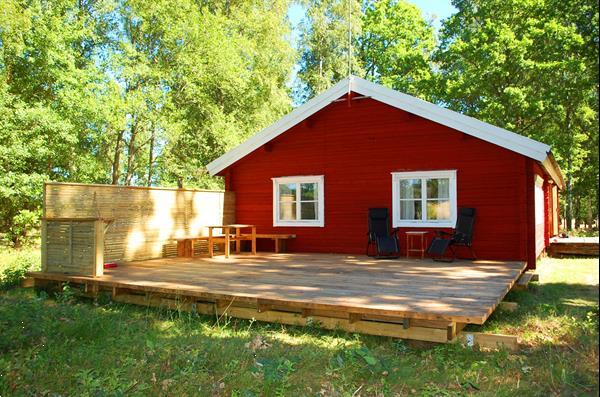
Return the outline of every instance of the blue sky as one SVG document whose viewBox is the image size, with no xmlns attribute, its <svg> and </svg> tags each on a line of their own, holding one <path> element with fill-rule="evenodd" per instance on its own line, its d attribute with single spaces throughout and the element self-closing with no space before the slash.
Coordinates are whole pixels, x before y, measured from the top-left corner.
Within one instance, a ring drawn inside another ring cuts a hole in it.
<svg viewBox="0 0 600 397">
<path fill-rule="evenodd" d="M 449 0 L 408 0 L 409 2 L 414 4 L 421 9 L 425 17 L 428 19 L 434 18 L 434 25 L 438 30 L 441 26 L 440 21 L 448 17 L 456 11 L 456 8 L 454 8 Z"/>
</svg>

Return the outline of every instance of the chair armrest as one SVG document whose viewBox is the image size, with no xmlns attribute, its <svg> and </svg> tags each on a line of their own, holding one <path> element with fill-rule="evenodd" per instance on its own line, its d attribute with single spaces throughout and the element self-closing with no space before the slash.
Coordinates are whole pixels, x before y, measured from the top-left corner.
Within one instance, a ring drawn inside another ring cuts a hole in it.
<svg viewBox="0 0 600 397">
<path fill-rule="evenodd" d="M 448 236 L 453 236 L 454 233 L 448 232 L 441 230 L 437 230 L 433 232 L 439 237 Z"/>
<path fill-rule="evenodd" d="M 453 240 L 456 242 L 463 243 L 465 239 L 468 236 L 465 234 L 460 232 L 456 232 L 453 236 Z"/>
</svg>

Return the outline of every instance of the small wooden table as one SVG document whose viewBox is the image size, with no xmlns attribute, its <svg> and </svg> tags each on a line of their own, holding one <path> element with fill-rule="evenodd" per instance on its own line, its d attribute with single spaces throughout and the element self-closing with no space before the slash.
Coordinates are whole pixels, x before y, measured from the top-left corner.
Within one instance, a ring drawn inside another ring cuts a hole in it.
<svg viewBox="0 0 600 397">
<path fill-rule="evenodd" d="M 208 240 L 208 253 L 211 258 L 214 256 L 213 243 L 223 242 L 225 246 L 225 257 L 228 258 L 230 254 L 230 242 L 235 241 L 236 245 L 235 252 L 240 254 L 241 246 L 241 241 L 252 241 L 252 254 L 256 255 L 256 225 L 238 224 L 232 224 L 230 225 L 224 225 L 208 226 L 209 233 Z M 223 234 L 219 236 L 214 236 L 213 229 L 222 229 Z M 251 234 L 242 234 L 241 229 L 251 229 Z M 230 231 L 235 228 L 235 232 L 233 235 Z"/>
<path fill-rule="evenodd" d="M 411 252 L 416 252 L 420 254 L 422 259 L 424 259 L 424 255 L 426 250 L 427 242 L 427 235 L 430 233 L 427 231 L 405 231 L 406 237 L 406 257 L 408 258 Z M 410 242 L 414 243 L 414 237 L 420 237 L 419 241 L 421 246 L 418 248 L 413 248 L 414 244 L 412 246 Z"/>
</svg>

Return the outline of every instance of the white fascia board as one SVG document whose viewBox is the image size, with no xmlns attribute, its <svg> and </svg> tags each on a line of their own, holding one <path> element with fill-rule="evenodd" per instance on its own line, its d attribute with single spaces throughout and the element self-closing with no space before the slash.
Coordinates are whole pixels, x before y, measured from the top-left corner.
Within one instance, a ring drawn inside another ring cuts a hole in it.
<svg viewBox="0 0 600 397">
<path fill-rule="evenodd" d="M 262 130 L 231 150 L 227 152 L 207 165 L 207 169 L 211 175 L 215 175 L 232 164 L 281 134 L 325 107 L 335 100 L 348 92 L 349 86 L 348 79 L 344 79 L 327 90 L 294 110 L 273 124 Z"/>
<path fill-rule="evenodd" d="M 393 90 L 354 76 L 352 83 L 353 91 L 363 95 L 371 96 L 372 98 L 384 103 L 465 133 L 505 148 L 541 162 L 546 158 L 551 147 L 545 144 L 504 129 L 417 98 Z"/>
<path fill-rule="evenodd" d="M 542 166 L 551 178 L 556 184 L 560 190 L 563 190 L 566 186 L 563 178 L 562 173 L 552 154 L 550 152 L 546 157 L 541 163 Z"/>
</svg>

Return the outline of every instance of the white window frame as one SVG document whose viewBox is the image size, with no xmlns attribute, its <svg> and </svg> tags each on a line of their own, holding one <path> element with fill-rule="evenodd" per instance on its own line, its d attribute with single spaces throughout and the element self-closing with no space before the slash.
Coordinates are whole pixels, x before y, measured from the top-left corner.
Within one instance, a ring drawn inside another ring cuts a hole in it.
<svg viewBox="0 0 600 397">
<path fill-rule="evenodd" d="M 457 215 L 457 185 L 456 170 L 437 170 L 435 171 L 397 172 L 392 172 L 392 191 L 393 227 L 455 227 Z M 449 178 L 450 220 L 427 220 L 426 193 L 426 184 L 425 180 L 431 178 Z M 400 181 L 407 179 L 421 179 L 422 186 L 421 190 L 422 220 L 406 220 L 400 219 Z"/>
<path fill-rule="evenodd" d="M 315 176 L 289 176 L 272 178 L 273 184 L 273 227 L 324 227 L 324 209 L 325 205 L 324 198 L 324 175 L 317 175 Z M 317 197 L 317 220 L 303 220 L 299 219 L 299 216 L 301 205 L 297 205 L 297 220 L 279 220 L 279 184 L 295 183 L 298 184 L 297 193 L 297 201 L 300 202 L 299 197 L 301 190 L 299 184 L 302 183 L 316 183 L 318 192 Z"/>
</svg>

